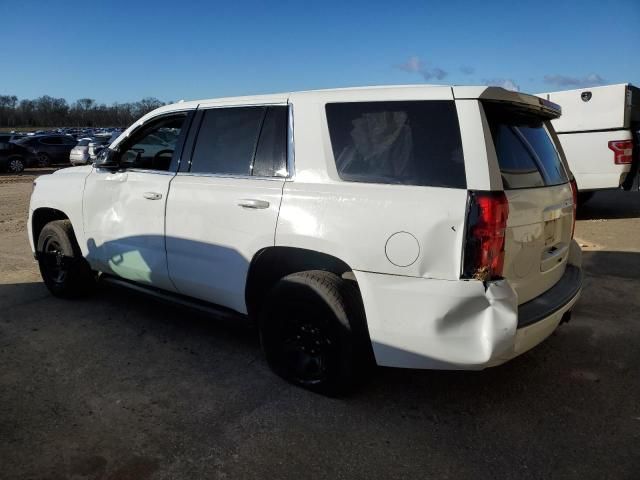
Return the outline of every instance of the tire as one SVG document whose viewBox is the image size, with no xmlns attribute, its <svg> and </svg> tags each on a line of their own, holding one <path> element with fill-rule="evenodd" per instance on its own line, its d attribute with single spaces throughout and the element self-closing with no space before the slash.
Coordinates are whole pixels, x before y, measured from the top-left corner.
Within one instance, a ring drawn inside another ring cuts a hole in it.
<svg viewBox="0 0 640 480">
<path fill-rule="evenodd" d="M 7 161 L 7 170 L 9 173 L 18 174 L 23 172 L 25 168 L 25 163 L 22 157 L 16 156 L 10 157 Z"/>
<path fill-rule="evenodd" d="M 75 298 L 87 295 L 92 291 L 96 283 L 96 276 L 82 255 L 76 241 L 70 220 L 56 220 L 45 225 L 39 235 L 37 242 L 37 254 L 40 271 L 45 284 L 53 295 L 64 298 Z"/>
<path fill-rule="evenodd" d="M 51 164 L 51 160 L 50 156 L 46 153 L 42 152 L 37 155 L 37 163 L 38 167 L 45 168 L 50 166 Z"/>
<path fill-rule="evenodd" d="M 367 377 L 373 365 L 373 355 L 360 294 L 355 282 L 345 280 L 332 273 L 323 271 L 306 271 L 291 274 L 279 280 L 267 296 L 259 320 L 261 343 L 268 363 L 274 372 L 289 382 L 313 391 L 331 396 L 345 394 Z"/>
</svg>

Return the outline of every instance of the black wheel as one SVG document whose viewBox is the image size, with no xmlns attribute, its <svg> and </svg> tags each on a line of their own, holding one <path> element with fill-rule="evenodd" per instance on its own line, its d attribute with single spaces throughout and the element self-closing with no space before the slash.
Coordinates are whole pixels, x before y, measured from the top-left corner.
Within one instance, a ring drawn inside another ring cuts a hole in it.
<svg viewBox="0 0 640 480">
<path fill-rule="evenodd" d="M 25 164 L 23 158 L 18 156 L 8 158 L 7 168 L 8 172 L 16 174 L 23 172 L 25 168 Z"/>
<path fill-rule="evenodd" d="M 373 363 L 373 357 L 360 295 L 355 283 L 341 278 L 334 274 L 322 271 L 306 271 L 289 275 L 280 280 L 268 294 L 260 319 L 260 332 L 263 349 L 270 367 L 280 376 L 292 383 L 323 394 L 336 395 L 347 392 L 365 377 Z"/>
<path fill-rule="evenodd" d="M 46 153 L 42 152 L 37 155 L 37 162 L 38 166 L 43 168 L 51 165 L 51 161 L 50 156 Z"/>
<path fill-rule="evenodd" d="M 40 233 L 37 243 L 38 262 L 42 277 L 46 285 L 53 295 L 65 298 L 73 298 L 88 294 L 96 284 L 96 276 L 82 256 L 74 235 L 70 220 L 58 220 L 46 224 Z"/>
</svg>

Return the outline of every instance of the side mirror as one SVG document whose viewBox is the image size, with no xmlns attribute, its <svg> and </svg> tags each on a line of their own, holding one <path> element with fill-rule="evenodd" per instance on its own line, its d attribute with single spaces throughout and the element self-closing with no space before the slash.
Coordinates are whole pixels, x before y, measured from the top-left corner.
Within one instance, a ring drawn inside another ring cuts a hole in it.
<svg viewBox="0 0 640 480">
<path fill-rule="evenodd" d="M 105 169 L 118 168 L 120 165 L 117 156 L 117 152 L 108 148 L 103 148 L 98 154 L 95 163 L 95 168 L 107 168 Z"/>
</svg>

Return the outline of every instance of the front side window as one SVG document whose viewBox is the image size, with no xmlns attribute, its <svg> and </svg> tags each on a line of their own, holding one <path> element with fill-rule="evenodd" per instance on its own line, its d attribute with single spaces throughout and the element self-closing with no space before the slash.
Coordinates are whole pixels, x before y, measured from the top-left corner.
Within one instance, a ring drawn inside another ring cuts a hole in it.
<svg viewBox="0 0 640 480">
<path fill-rule="evenodd" d="M 120 164 L 123 168 L 134 168 L 165 171 L 169 170 L 176 149 L 178 137 L 183 130 L 188 113 L 173 114 L 153 122 L 136 133 L 119 149 L 121 153 Z"/>
<path fill-rule="evenodd" d="M 484 108 L 489 124 L 500 169 L 504 188 L 511 189 L 531 188 L 558 185 L 568 182 L 568 177 L 559 154 L 552 141 L 545 124 L 545 119 L 535 113 L 514 105 L 486 102 Z"/>
<path fill-rule="evenodd" d="M 383 102 L 332 103 L 325 105 L 331 143 L 338 174 L 342 180 L 354 182 L 379 183 L 458 188 L 466 188 L 466 179 L 459 125 L 454 101 L 392 101 Z"/>
</svg>

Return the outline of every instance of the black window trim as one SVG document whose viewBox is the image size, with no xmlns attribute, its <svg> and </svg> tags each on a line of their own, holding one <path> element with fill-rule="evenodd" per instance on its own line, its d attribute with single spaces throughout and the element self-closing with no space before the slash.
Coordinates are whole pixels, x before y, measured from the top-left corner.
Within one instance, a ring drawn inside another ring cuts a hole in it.
<svg viewBox="0 0 640 480">
<path fill-rule="evenodd" d="M 275 103 L 257 103 L 225 105 L 215 105 L 203 107 L 198 106 L 196 111 L 198 115 L 192 125 L 194 134 L 190 136 L 186 145 L 185 152 L 188 151 L 188 161 L 184 162 L 184 170 L 181 168 L 177 173 L 182 176 L 248 179 L 285 181 L 293 179 L 292 170 L 293 137 L 293 117 L 292 106 L 290 103 L 279 102 Z M 287 143 L 285 164 L 287 169 L 287 174 L 283 176 L 267 176 L 246 174 L 227 174 L 203 172 L 191 172 L 192 161 L 193 155 L 204 117 L 204 111 L 223 108 L 261 107 L 265 108 L 261 122 L 259 133 L 255 142 L 253 154 L 250 166 L 252 172 L 258 144 L 266 116 L 269 107 L 278 107 L 276 106 L 288 107 L 287 136 Z"/>
</svg>

